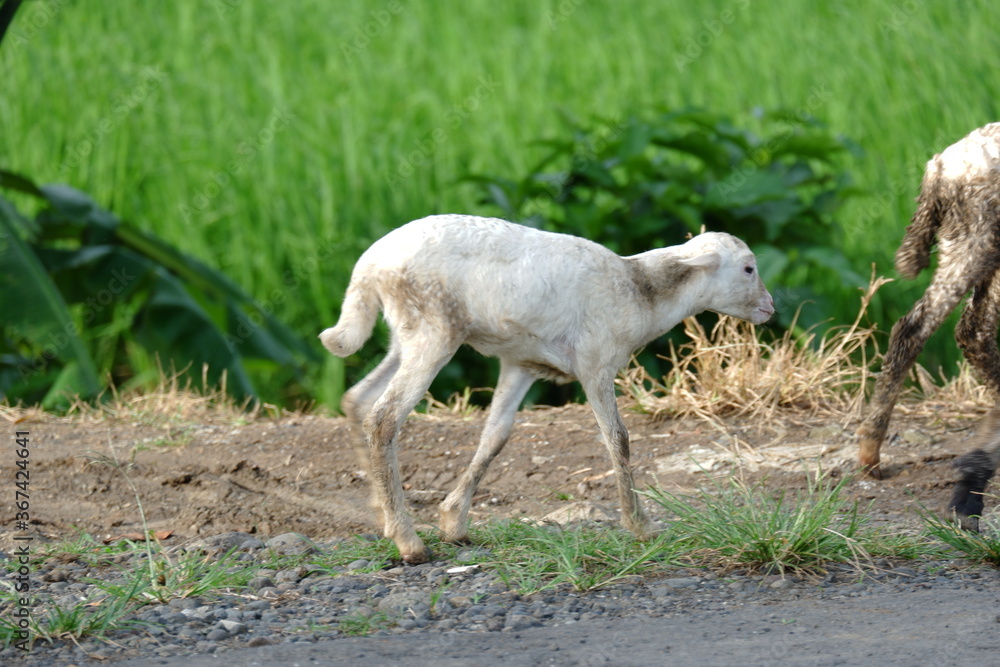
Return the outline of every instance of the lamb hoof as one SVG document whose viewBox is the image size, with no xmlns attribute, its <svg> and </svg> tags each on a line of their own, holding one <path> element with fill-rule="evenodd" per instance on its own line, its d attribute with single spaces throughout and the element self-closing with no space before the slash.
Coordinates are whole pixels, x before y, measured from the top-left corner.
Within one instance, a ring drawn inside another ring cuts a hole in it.
<svg viewBox="0 0 1000 667">
<path fill-rule="evenodd" d="M 402 559 L 403 563 L 411 565 L 417 565 L 429 562 L 430 560 L 430 554 L 429 550 L 424 550 L 426 551 L 402 554 Z"/>
</svg>

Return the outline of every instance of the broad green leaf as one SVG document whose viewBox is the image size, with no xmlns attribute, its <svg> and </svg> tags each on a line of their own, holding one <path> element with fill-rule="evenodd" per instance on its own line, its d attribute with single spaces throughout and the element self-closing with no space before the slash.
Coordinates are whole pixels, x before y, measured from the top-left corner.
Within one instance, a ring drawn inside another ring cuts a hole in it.
<svg viewBox="0 0 1000 667">
<path fill-rule="evenodd" d="M 822 247 L 810 247 L 802 253 L 804 257 L 821 266 L 835 272 L 839 279 L 853 286 L 862 287 L 868 283 L 868 279 L 857 273 L 844 255 L 834 248 Z"/>
<path fill-rule="evenodd" d="M 761 278 L 766 285 L 771 284 L 777 277 L 781 275 L 789 262 L 789 257 L 784 251 L 770 244 L 759 244 L 751 247 L 757 259 L 758 270 Z"/>
<path fill-rule="evenodd" d="M 749 162 L 744 168 L 735 169 L 725 178 L 721 180 L 710 190 L 706 199 L 706 206 L 713 208 L 738 208 L 750 206 L 765 201 L 784 197 L 788 191 L 780 174 L 757 166 Z"/>
<path fill-rule="evenodd" d="M 0 188 L 6 188 L 15 190 L 40 198 L 44 198 L 44 194 L 31 180 L 12 172 L 0 169 Z"/>
<path fill-rule="evenodd" d="M 53 356 L 68 364 L 74 362 L 77 368 L 71 378 L 73 385 L 63 385 L 86 399 L 97 394 L 101 384 L 92 360 L 78 334 L 77 326 L 70 314 L 65 302 L 30 246 L 19 238 L 8 218 L 0 213 L 0 310 L 3 314 L 3 326 L 30 341 L 39 349 L 43 348 Z"/>
<path fill-rule="evenodd" d="M 89 381 L 87 377 L 88 371 L 84 370 L 80 363 L 74 359 L 64 365 L 49 388 L 41 403 L 42 407 L 46 409 L 58 409 L 68 407 L 74 398 L 79 396 L 85 398 L 89 397 L 86 390 Z"/>
<path fill-rule="evenodd" d="M 227 371 L 229 391 L 240 397 L 256 396 L 256 392 L 247 376 L 233 345 L 222 332 L 215 328 L 209 316 L 186 291 L 178 279 L 159 268 L 150 297 L 137 316 L 136 336 L 149 350 L 160 355 L 162 361 L 173 365 L 176 370 L 189 368 L 197 374 L 204 365 L 208 365 L 210 381 L 218 381 L 223 370 Z"/>
</svg>

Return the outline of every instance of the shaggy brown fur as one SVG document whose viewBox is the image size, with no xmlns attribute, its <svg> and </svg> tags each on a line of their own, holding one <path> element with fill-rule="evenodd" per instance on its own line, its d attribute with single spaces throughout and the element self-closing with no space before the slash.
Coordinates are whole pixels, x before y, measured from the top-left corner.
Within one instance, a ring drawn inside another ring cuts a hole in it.
<svg viewBox="0 0 1000 667">
<path fill-rule="evenodd" d="M 912 278 L 930 265 L 931 248 L 937 243 L 939 259 L 931 284 L 912 310 L 895 324 L 891 333 L 889 347 L 868 413 L 858 433 L 861 437 L 859 457 L 861 466 L 876 478 L 881 478 L 880 451 L 905 376 L 927 340 L 967 293 L 972 293 L 955 333 L 958 345 L 996 399 L 1000 399 L 1000 352 L 996 342 L 1000 303 L 1000 123 L 993 123 L 974 131 L 929 161 L 923 178 L 917 209 L 896 255 L 896 268 L 903 277 Z M 949 507 L 967 529 L 978 529 L 977 517 L 983 509 L 982 493 L 1000 461 L 1000 404 L 982 423 L 977 437 L 977 448 L 955 461 L 961 477 Z"/>
</svg>

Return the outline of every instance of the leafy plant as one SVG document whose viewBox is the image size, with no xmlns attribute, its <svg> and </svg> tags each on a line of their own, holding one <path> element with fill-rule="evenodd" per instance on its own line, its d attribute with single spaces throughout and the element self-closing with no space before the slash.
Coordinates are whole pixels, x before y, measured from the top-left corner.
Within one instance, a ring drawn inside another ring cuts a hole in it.
<svg viewBox="0 0 1000 667">
<path fill-rule="evenodd" d="M 0 169 L 0 188 L 24 193 L 41 204 L 33 220 L 23 215 L 10 200 L 0 198 L 0 309 L 5 313 L 0 340 L 0 394 L 15 400 L 40 401 L 44 407 L 64 406 L 73 395 L 93 399 L 106 383 L 157 381 L 160 363 L 205 374 L 202 381 L 211 386 L 223 382 L 236 398 L 257 399 L 261 396 L 246 372 L 246 364 L 263 365 L 295 379 L 306 361 L 316 361 L 319 355 L 224 275 L 145 232 L 123 222 L 79 191 L 64 185 L 38 186 L 21 176 Z"/>
<path fill-rule="evenodd" d="M 727 117 L 700 110 L 665 111 L 649 119 L 634 117 L 622 121 L 600 120 L 591 125 L 567 117 L 568 135 L 539 142 L 548 152 L 527 174 L 515 179 L 476 175 L 468 177 L 482 186 L 485 200 L 511 219 L 548 230 L 576 234 L 597 241 L 624 255 L 677 243 L 703 229 L 729 232 L 745 240 L 759 257 L 762 278 L 768 283 L 796 287 L 796 301 L 810 299 L 817 303 L 815 311 L 824 314 L 828 295 L 814 289 L 822 280 L 861 287 L 867 283 L 840 249 L 843 240 L 833 213 L 855 191 L 839 164 L 840 154 L 857 151 L 854 145 L 805 114 L 782 112 L 759 114 L 760 134 L 736 127 Z M 795 308 L 779 309 L 779 324 L 790 327 Z"/>
</svg>

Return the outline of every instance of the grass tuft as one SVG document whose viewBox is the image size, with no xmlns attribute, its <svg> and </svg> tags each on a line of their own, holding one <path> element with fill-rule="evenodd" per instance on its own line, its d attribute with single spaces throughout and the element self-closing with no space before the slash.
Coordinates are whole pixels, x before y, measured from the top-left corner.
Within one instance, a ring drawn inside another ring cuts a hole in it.
<svg viewBox="0 0 1000 667">
<path fill-rule="evenodd" d="M 674 546 L 695 564 L 732 569 L 736 568 L 767 573 L 801 573 L 820 572 L 828 562 L 850 562 L 860 570 L 873 559 L 868 545 L 875 545 L 881 553 L 889 546 L 868 526 L 866 517 L 859 513 L 857 503 L 848 501 L 843 493 L 849 477 L 836 482 L 818 473 L 810 482 L 806 491 L 791 498 L 785 492 L 769 493 L 761 483 L 749 485 L 734 476 L 689 495 L 674 494 L 656 486 L 644 493 L 668 512 L 669 534 Z M 909 542 L 899 541 L 900 548 Z"/>
<path fill-rule="evenodd" d="M 496 560 L 491 564 L 498 577 L 509 587 L 525 595 L 567 585 L 578 591 L 588 591 L 608 586 L 627 577 L 647 573 L 671 561 L 672 548 L 665 535 L 646 543 L 639 542 L 630 534 L 617 527 L 584 527 L 565 528 L 525 521 L 488 523 L 473 529 L 474 540 L 481 541 L 495 554 Z"/>
<path fill-rule="evenodd" d="M 976 563 L 987 563 L 1000 568 L 1000 536 L 989 530 L 988 525 L 997 521 L 998 513 L 996 509 L 987 517 L 981 517 L 981 533 L 974 533 L 962 529 L 953 521 L 945 520 L 922 508 L 919 512 L 929 535 L 962 554 L 966 558 Z"/>
</svg>

